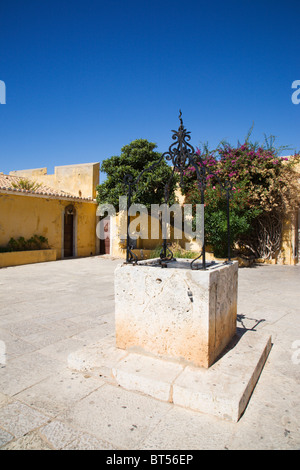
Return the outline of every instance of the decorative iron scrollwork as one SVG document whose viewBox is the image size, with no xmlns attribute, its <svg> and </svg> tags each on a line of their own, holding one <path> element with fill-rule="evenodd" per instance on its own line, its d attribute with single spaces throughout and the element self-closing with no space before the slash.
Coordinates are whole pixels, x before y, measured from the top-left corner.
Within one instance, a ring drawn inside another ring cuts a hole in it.
<svg viewBox="0 0 300 470">
<path fill-rule="evenodd" d="M 184 188 L 184 174 L 187 169 L 191 167 L 195 169 L 198 185 L 201 196 L 201 204 L 204 204 L 204 199 L 207 177 L 209 175 L 213 177 L 222 190 L 226 193 L 227 205 L 227 221 L 228 243 L 228 262 L 231 258 L 230 247 L 230 221 L 229 204 L 231 191 L 233 186 L 230 181 L 222 181 L 216 173 L 210 171 L 204 162 L 195 151 L 194 147 L 189 142 L 191 139 L 190 131 L 187 131 L 183 124 L 182 113 L 180 109 L 179 114 L 180 125 L 177 131 L 173 130 L 172 138 L 175 142 L 171 144 L 168 151 L 162 154 L 160 158 L 150 166 L 144 169 L 135 180 L 131 174 L 126 174 L 124 178 L 124 182 L 127 187 L 127 208 L 130 207 L 133 188 L 137 189 L 140 181 L 142 177 L 146 172 L 150 172 L 164 160 L 171 162 L 173 167 L 171 176 L 165 185 L 164 197 L 166 205 L 169 202 L 171 181 L 174 176 L 175 172 L 180 175 L 180 187 Z M 168 248 L 166 239 L 164 239 L 160 257 L 161 265 L 167 263 L 173 259 L 173 252 Z M 131 251 L 130 247 L 129 226 L 130 220 L 127 216 L 127 252 L 126 263 L 137 263 L 137 256 Z M 202 269 L 206 269 L 207 265 L 205 257 L 205 233 L 201 253 L 190 264 L 191 269 L 199 269 L 199 265 L 195 262 L 202 257 Z"/>
</svg>

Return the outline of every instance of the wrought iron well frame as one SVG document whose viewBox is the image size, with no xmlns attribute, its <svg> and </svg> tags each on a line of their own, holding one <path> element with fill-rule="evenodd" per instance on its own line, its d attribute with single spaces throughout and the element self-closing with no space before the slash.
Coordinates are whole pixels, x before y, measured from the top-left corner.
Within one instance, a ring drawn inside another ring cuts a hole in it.
<svg viewBox="0 0 300 470">
<path fill-rule="evenodd" d="M 136 264 L 138 260 L 137 256 L 133 253 L 131 244 L 129 231 L 130 219 L 129 211 L 133 190 L 137 191 L 140 180 L 145 173 L 152 170 L 164 160 L 172 162 L 173 167 L 171 175 L 164 188 L 164 201 L 166 205 L 169 201 L 170 197 L 170 186 L 171 182 L 174 177 L 175 171 L 180 174 L 180 187 L 184 187 L 183 177 L 186 170 L 192 166 L 195 170 L 199 189 L 201 197 L 201 204 L 205 205 L 205 191 L 207 180 L 207 176 L 212 175 L 223 193 L 224 191 L 226 195 L 227 227 L 227 258 L 226 263 L 231 262 L 231 246 L 230 223 L 230 199 L 233 186 L 229 180 L 222 181 L 216 173 L 212 172 L 195 151 L 194 147 L 189 142 L 191 138 L 190 133 L 183 125 L 182 114 L 180 109 L 179 115 L 180 125 L 177 131 L 173 130 L 172 138 L 175 142 L 171 144 L 168 151 L 162 154 L 158 160 L 148 167 L 141 171 L 135 181 L 131 174 L 126 174 L 124 178 L 124 182 L 127 187 L 127 230 L 126 253 L 126 264 Z M 160 263 L 162 267 L 167 267 L 167 263 L 173 259 L 173 254 L 169 248 L 166 236 L 163 240 L 162 249 L 160 255 Z M 205 227 L 204 231 L 201 254 L 190 262 L 190 269 L 200 269 L 199 264 L 194 263 L 202 257 L 202 262 L 201 269 L 205 270 L 208 266 L 206 259 L 205 234 Z"/>
</svg>

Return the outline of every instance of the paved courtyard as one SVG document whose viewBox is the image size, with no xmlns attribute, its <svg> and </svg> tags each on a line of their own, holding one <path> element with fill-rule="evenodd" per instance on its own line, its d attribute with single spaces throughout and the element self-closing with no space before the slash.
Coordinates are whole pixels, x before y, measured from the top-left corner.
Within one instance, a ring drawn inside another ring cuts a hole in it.
<svg viewBox="0 0 300 470">
<path fill-rule="evenodd" d="M 120 260 L 112 260 L 100 256 L 0 269 L 0 449 L 147 449 L 151 450 L 240 449 L 300 449 L 300 266 L 262 266 L 239 269 L 238 328 L 263 330 L 271 334 L 273 346 L 246 410 L 237 424 L 175 406 L 138 393 L 127 391 L 108 382 L 104 377 L 72 370 L 68 366 L 69 355 L 108 336 L 114 337 L 114 294 L 113 273 Z"/>
</svg>

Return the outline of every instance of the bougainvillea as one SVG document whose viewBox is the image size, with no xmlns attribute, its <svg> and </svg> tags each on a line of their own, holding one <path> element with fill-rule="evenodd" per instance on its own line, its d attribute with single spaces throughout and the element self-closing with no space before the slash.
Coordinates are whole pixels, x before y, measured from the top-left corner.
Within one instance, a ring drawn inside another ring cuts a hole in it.
<svg viewBox="0 0 300 470">
<path fill-rule="evenodd" d="M 230 180 L 232 187 L 230 194 L 230 209 L 231 241 L 232 247 L 248 254 L 252 254 L 257 257 L 270 258 L 280 247 L 283 216 L 295 209 L 300 202 L 299 177 L 295 167 L 300 164 L 300 153 L 289 157 L 280 157 L 277 150 L 272 146 L 260 146 L 247 142 L 234 148 L 227 144 L 223 144 L 214 151 L 209 151 L 206 147 L 205 151 L 197 150 L 199 157 L 206 166 L 208 171 L 205 184 L 205 217 L 206 239 L 213 249 L 216 256 L 226 256 L 227 236 L 226 195 L 221 190 L 219 181 Z M 200 203 L 200 194 L 196 178 L 195 168 L 189 168 L 185 174 L 185 187 L 186 203 Z"/>
</svg>

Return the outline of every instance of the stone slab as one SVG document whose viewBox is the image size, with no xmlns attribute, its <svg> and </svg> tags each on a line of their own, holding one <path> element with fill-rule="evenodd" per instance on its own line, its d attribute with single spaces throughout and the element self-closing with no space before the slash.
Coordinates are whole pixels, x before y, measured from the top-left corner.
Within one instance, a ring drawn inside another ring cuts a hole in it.
<svg viewBox="0 0 300 470">
<path fill-rule="evenodd" d="M 209 369 L 191 366 L 185 361 L 169 360 L 139 351 L 130 352 L 126 354 L 111 343 L 113 338 L 103 340 L 72 354 L 72 361 L 68 364 L 73 370 L 77 368 L 82 371 L 89 371 L 93 376 L 93 370 L 98 377 L 100 372 L 103 379 L 106 375 L 108 383 L 112 378 L 114 383 L 127 390 L 144 394 L 165 402 L 234 422 L 238 421 L 245 410 L 265 363 L 272 346 L 270 335 L 255 331 L 246 331 L 241 336 L 237 335 L 224 353 Z"/>
<path fill-rule="evenodd" d="M 180 364 L 169 362 L 167 363 L 163 360 L 154 357 L 142 355 L 134 353 L 130 353 L 128 357 L 119 362 L 116 367 L 112 368 L 112 374 L 118 384 L 128 390 L 132 390 L 141 392 L 161 400 L 173 402 L 171 394 L 172 390 L 172 384 L 178 376 L 178 375 L 182 373 L 184 367 Z"/>
<path fill-rule="evenodd" d="M 118 361 L 128 356 L 127 351 L 116 348 L 114 336 L 108 336 L 92 344 L 69 354 L 67 359 L 68 367 L 69 369 L 83 372 L 92 372 L 96 370 L 99 372 L 110 372 L 112 368 L 118 363 Z"/>
<path fill-rule="evenodd" d="M 266 360 L 271 349 L 271 336 L 252 332 L 246 332 L 239 340 L 233 349 L 228 352 L 208 370 L 201 368 L 196 368 L 188 366 L 176 380 L 173 385 L 173 400 L 174 404 L 216 416 L 231 421 L 237 422 L 245 410 L 251 395 L 261 373 Z"/>
</svg>

